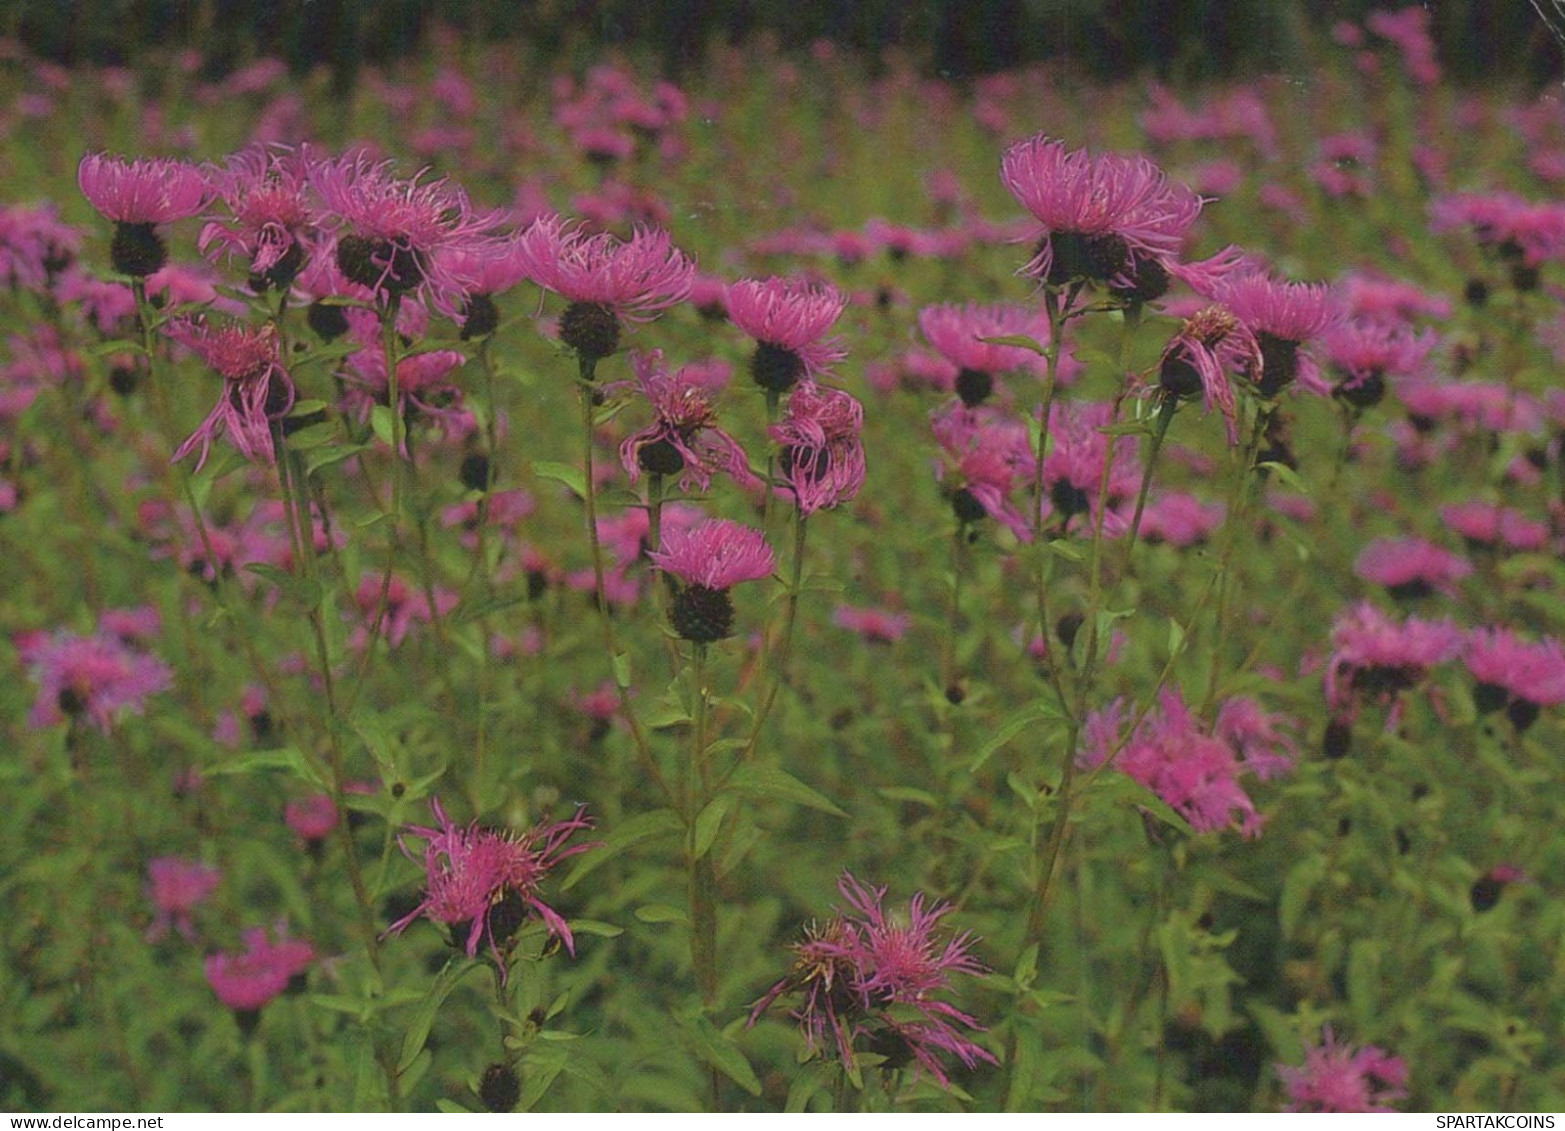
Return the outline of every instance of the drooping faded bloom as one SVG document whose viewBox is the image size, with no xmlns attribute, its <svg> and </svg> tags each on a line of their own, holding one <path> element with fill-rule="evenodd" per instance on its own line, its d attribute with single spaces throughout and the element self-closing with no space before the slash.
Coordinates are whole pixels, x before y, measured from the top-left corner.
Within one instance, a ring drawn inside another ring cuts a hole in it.
<svg viewBox="0 0 1565 1131">
<path fill-rule="evenodd" d="M 195 939 L 195 929 L 192 920 L 192 912 L 211 895 L 221 881 L 221 873 L 218 869 L 201 863 L 176 857 L 158 857 L 148 863 L 146 892 L 156 911 L 154 920 L 147 933 L 148 939 L 154 941 L 166 935 L 171 927 L 188 940 Z"/>
<path fill-rule="evenodd" d="M 167 248 L 156 226 L 198 215 L 210 201 L 211 191 L 205 170 L 182 161 L 163 159 L 139 159 L 130 161 L 100 153 L 85 155 L 78 168 L 78 187 L 98 213 L 115 223 L 110 259 L 115 271 L 141 279 L 156 272 L 167 262 Z"/>
<path fill-rule="evenodd" d="M 671 372 L 662 365 L 661 351 L 633 355 L 632 366 L 639 391 L 655 412 L 653 423 L 628 437 L 620 447 L 620 460 L 633 485 L 643 473 L 680 477 L 680 487 L 687 490 L 693 485 L 706 491 L 714 474 L 722 471 L 746 487 L 757 482 L 740 443 L 718 426 L 709 381 L 715 371 L 704 367 L 687 366 Z"/>
<path fill-rule="evenodd" d="M 1367 1113 L 1393 1111 L 1388 1105 L 1404 1097 L 1408 1070 L 1403 1058 L 1391 1056 L 1377 1046 L 1367 1046 L 1361 1049 L 1337 1042 L 1331 1028 L 1326 1026 L 1321 1045 L 1307 1050 L 1303 1066 L 1276 1065 L 1276 1069 L 1288 1093 L 1288 1111 L 1299 1112 Z"/>
<path fill-rule="evenodd" d="M 621 319 L 644 322 L 687 297 L 695 271 L 695 261 L 674 247 L 668 232 L 638 227 L 628 242 L 608 233 L 589 233 L 553 214 L 539 218 L 519 236 L 517 254 L 528 278 L 545 289 L 561 295 L 569 304 L 560 319 L 559 339 L 586 361 L 597 361 L 618 349 Z"/>
<path fill-rule="evenodd" d="M 792 496 L 804 516 L 851 501 L 863 484 L 867 471 L 864 450 L 860 436 L 863 425 L 863 406 L 849 393 L 808 382 L 797 385 L 790 395 L 784 418 L 768 431 L 779 447 L 778 467 L 784 491 Z"/>
<path fill-rule="evenodd" d="M 738 583 L 770 577 L 775 568 L 774 554 L 761 531 L 730 520 L 710 519 L 693 526 L 664 531 L 661 547 L 649 555 L 654 565 L 683 583 L 673 599 L 669 617 L 676 632 L 683 638 L 703 645 L 731 635 L 734 612 L 729 590 Z"/>
<path fill-rule="evenodd" d="M 353 153 L 334 161 L 323 161 L 310 168 L 310 180 L 326 208 L 323 223 L 337 231 L 336 263 L 347 280 L 370 289 L 382 303 L 418 293 L 432 305 L 451 307 L 461 302 L 468 281 L 454 271 L 448 251 L 493 239 L 499 215 L 476 212 L 464 190 L 447 179 L 420 182 L 421 173 L 409 179 L 396 176 L 393 161 L 374 162 L 362 153 Z"/>
<path fill-rule="evenodd" d="M 164 331 L 170 338 L 193 351 L 224 379 L 224 389 L 217 403 L 201 426 L 177 448 L 172 458 L 176 463 L 200 445 L 197 470 L 206 462 L 213 441 L 223 434 L 247 459 L 276 463 L 272 428 L 290 412 L 296 399 L 293 383 L 283 366 L 279 342 L 274 328 L 269 324 L 257 327 L 239 322 L 215 327 L 204 321 L 181 320 L 169 324 Z"/>
<path fill-rule="evenodd" d="M 542 883 L 561 861 L 596 846 L 590 843 L 566 844 L 575 833 L 593 827 L 582 806 L 569 820 L 538 824 L 522 834 L 483 827 L 476 821 L 463 828 L 450 820 L 437 798 L 430 803 L 439 828 L 409 827 L 408 834 L 426 841 L 421 858 L 426 870 L 425 897 L 415 909 L 388 928 L 388 933 L 399 933 L 421 916 L 451 928 L 453 942 L 475 957 L 481 942 L 486 942 L 504 979 L 506 966 L 500 954 L 528 918 L 536 918 L 574 955 L 574 940 L 567 921 L 541 898 Z M 420 860 L 403 843 L 405 853 Z"/>
<path fill-rule="evenodd" d="M 928 904 L 921 892 L 912 898 L 905 914 L 884 911 L 885 887 L 865 886 L 845 871 L 837 886 L 848 908 L 823 924 L 807 926 L 804 940 L 793 947 L 798 958 L 789 974 L 771 987 L 752 1009 L 750 1025 L 784 994 L 802 994 L 801 1005 L 792 1012 L 812 1053 L 834 1053 L 850 1069 L 861 1051 L 883 1056 L 887 1070 L 915 1064 L 946 1087 L 950 1082 L 941 1054 L 952 1054 L 969 1069 L 981 1062 L 997 1063 L 993 1055 L 964 1035 L 963 1030 L 982 1030 L 976 1019 L 936 996 L 948 991 L 953 973 L 982 974 L 986 969 L 968 953 L 974 940 L 968 931 L 948 936 L 939 930 L 939 921 L 954 909 L 947 903 Z"/>
<path fill-rule="evenodd" d="M 171 669 L 156 657 L 133 648 L 114 636 L 99 634 L 84 637 L 61 631 L 20 648 L 22 658 L 40 691 L 29 716 L 29 725 L 39 728 L 65 721 L 90 720 L 107 734 L 118 719 L 127 714 L 142 714 L 149 695 L 168 690 L 174 681 Z"/>
<path fill-rule="evenodd" d="M 1262 365 L 1262 356 L 1256 337 L 1230 310 L 1218 304 L 1202 308 L 1184 322 L 1179 332 L 1167 343 L 1159 367 L 1159 388 L 1166 397 L 1189 397 L 1201 393 L 1207 413 L 1217 406 L 1223 415 L 1229 444 L 1237 444 L 1236 402 L 1231 376 L 1259 371 Z"/>
<path fill-rule="evenodd" d="M 1067 150 L 1065 142 L 1040 135 L 1013 145 L 1003 154 L 1001 177 L 1008 190 L 1039 222 L 1033 236 L 1036 252 L 1022 270 L 1051 288 L 1062 288 L 1075 281 L 1102 285 L 1132 301 L 1154 301 L 1168 289 L 1170 274 L 1188 232 L 1202 210 L 1203 199 L 1185 186 L 1169 180 L 1164 172 L 1144 156 Z"/>
<path fill-rule="evenodd" d="M 772 277 L 765 280 L 743 279 L 728 286 L 726 293 L 726 305 L 730 321 L 757 343 L 751 363 L 751 374 L 757 385 L 771 395 L 783 394 L 804 378 L 814 380 L 847 354 L 838 341 L 825 336 L 846 307 L 846 296 L 828 283 L 815 283 L 804 279 Z"/>
<path fill-rule="evenodd" d="M 256 145 L 231 156 L 213 178 L 215 187 L 230 216 L 209 221 L 202 230 L 198 247 L 210 257 L 221 256 L 241 264 L 255 292 L 288 288 L 313 253 L 318 211 L 311 198 L 309 181 L 311 159 L 306 146 L 296 150 Z"/>
<path fill-rule="evenodd" d="M 245 950 L 239 954 L 217 953 L 208 956 L 204 965 L 206 979 L 221 1002 L 241 1015 L 241 1028 L 253 1027 L 256 1019 L 253 1014 L 288 989 L 291 982 L 309 969 L 316 957 L 314 949 L 307 941 L 290 938 L 285 925 L 280 925 L 272 934 L 263 927 L 250 928 L 242 933 Z"/>
</svg>

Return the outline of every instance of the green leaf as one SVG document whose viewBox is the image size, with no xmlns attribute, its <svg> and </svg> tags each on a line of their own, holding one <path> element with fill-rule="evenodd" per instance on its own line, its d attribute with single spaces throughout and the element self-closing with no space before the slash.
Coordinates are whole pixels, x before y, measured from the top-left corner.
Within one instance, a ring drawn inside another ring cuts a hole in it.
<svg viewBox="0 0 1565 1131">
<path fill-rule="evenodd" d="M 635 917 L 640 921 L 651 924 L 668 923 L 677 923 L 688 926 L 688 916 L 685 910 L 668 904 L 657 903 L 640 906 L 634 910 Z"/>
<path fill-rule="evenodd" d="M 624 928 L 611 924 L 595 920 L 583 920 L 573 919 L 568 922 L 573 935 L 581 935 L 608 938 L 616 938 L 624 933 Z"/>
<path fill-rule="evenodd" d="M 587 875 L 632 847 L 657 839 L 674 836 L 684 831 L 684 824 L 676 813 L 668 809 L 659 809 L 631 817 L 619 823 L 616 829 L 606 837 L 600 847 L 583 855 L 571 873 L 561 885 L 561 890 L 569 890 Z"/>
<path fill-rule="evenodd" d="M 939 809 L 943 803 L 936 795 L 928 791 L 910 787 L 882 787 L 876 791 L 881 796 L 889 800 L 922 805 L 932 809 Z"/>
<path fill-rule="evenodd" d="M 617 687 L 628 690 L 632 683 L 631 661 L 628 652 L 616 652 L 612 659 L 611 667 Z"/>
<path fill-rule="evenodd" d="M 1281 463 L 1274 461 L 1264 461 L 1257 464 L 1257 469 L 1263 469 L 1269 472 L 1285 485 L 1303 494 L 1309 494 L 1308 485 L 1293 469 Z"/>
<path fill-rule="evenodd" d="M 1084 560 L 1085 556 L 1083 551 L 1080 547 L 1065 539 L 1052 539 L 1046 545 L 1050 552 L 1064 559 L 1074 562 L 1080 562 Z"/>
<path fill-rule="evenodd" d="M 517 1105 L 517 1110 L 530 1111 L 540 1100 L 565 1066 L 570 1053 L 564 1047 L 541 1045 L 533 1045 L 524 1057 L 523 1090 Z"/>
<path fill-rule="evenodd" d="M 397 1070 L 399 1077 L 407 1072 L 424 1049 L 428 1036 L 440 1007 L 450 993 L 468 972 L 482 967 L 473 962 L 450 960 L 440 972 L 414 1014 L 404 1034 Z"/>
<path fill-rule="evenodd" d="M 329 407 L 327 402 L 317 399 L 298 400 L 287 415 L 291 418 L 305 417 L 323 411 Z M 297 434 L 289 438 L 291 444 L 296 444 Z"/>
<path fill-rule="evenodd" d="M 978 337 L 979 342 L 1026 349 L 1041 356 L 1046 356 L 1047 348 L 1031 337 L 1019 334 L 990 337 Z"/>
<path fill-rule="evenodd" d="M 533 464 L 533 471 L 539 478 L 558 482 L 566 486 L 582 499 L 586 497 L 585 483 L 581 470 L 574 465 L 553 461 L 538 461 Z"/>
<path fill-rule="evenodd" d="M 695 859 L 700 859 L 706 855 L 715 841 L 724 819 L 732 809 L 737 800 L 732 794 L 719 793 L 702 810 L 695 820 L 693 830 L 693 855 Z"/>
<path fill-rule="evenodd" d="M 848 817 L 847 813 L 823 795 L 780 768 L 750 764 L 741 766 L 728 779 L 723 789 L 751 798 L 788 801 L 840 817 Z"/>
<path fill-rule="evenodd" d="M 394 420 L 390 407 L 382 405 L 375 405 L 371 411 L 371 427 L 374 434 L 382 443 L 389 447 L 393 445 L 394 429 Z"/>
<path fill-rule="evenodd" d="M 703 1015 L 680 1017 L 681 1025 L 691 1039 L 695 1053 L 701 1060 L 722 1072 L 752 1096 L 761 1096 L 762 1089 L 759 1079 L 737 1044 Z"/>
<path fill-rule="evenodd" d="M 970 773 L 976 773 L 999 750 L 1035 723 L 1046 720 L 1058 720 L 1064 717 L 1058 704 L 1050 698 L 1040 698 L 1016 712 L 1006 721 L 1000 724 L 974 757 L 968 767 Z"/>
<path fill-rule="evenodd" d="M 1314 890 L 1325 877 L 1328 868 L 1326 859 L 1319 855 L 1312 855 L 1299 860 L 1289 871 L 1283 882 L 1279 903 L 1279 921 L 1284 939 L 1290 940 L 1294 937 L 1305 909 Z"/>
<path fill-rule="evenodd" d="M 511 594 L 492 594 L 484 598 L 462 603 L 447 617 L 447 624 L 455 626 L 469 623 L 526 602 L 527 597 L 524 591 Z"/>
</svg>

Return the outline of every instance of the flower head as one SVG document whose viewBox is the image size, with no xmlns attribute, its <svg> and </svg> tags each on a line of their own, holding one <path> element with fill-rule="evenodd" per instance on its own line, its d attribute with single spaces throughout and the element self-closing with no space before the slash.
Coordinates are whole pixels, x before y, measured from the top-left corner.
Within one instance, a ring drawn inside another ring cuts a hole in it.
<svg viewBox="0 0 1565 1131">
<path fill-rule="evenodd" d="M 768 430 L 780 448 L 779 469 L 786 491 L 793 496 L 803 516 L 834 507 L 853 498 L 864 483 L 867 471 L 862 440 L 863 406 L 849 393 L 808 382 L 797 385 L 790 395 L 784 418 Z"/>
<path fill-rule="evenodd" d="M 939 931 L 939 922 L 953 909 L 946 903 L 929 904 L 921 893 L 913 897 L 905 913 L 887 913 L 883 906 L 887 888 L 863 885 L 849 873 L 844 873 L 837 886 L 848 908 L 824 924 L 807 927 L 804 940 L 793 947 L 798 957 L 790 973 L 770 989 L 751 1010 L 751 1025 L 783 994 L 801 993 L 803 1002 L 793 1013 L 812 1052 L 830 1048 L 850 1067 L 859 1051 L 875 1052 L 893 1069 L 913 1062 L 945 1086 L 950 1084 L 940 1053 L 952 1054 L 970 1069 L 980 1061 L 996 1063 L 994 1056 L 964 1036 L 962 1029 L 980 1030 L 977 1020 L 936 996 L 950 989 L 951 974 L 981 974 L 986 969 L 968 953 L 974 939 L 967 931 L 948 936 Z"/>
<path fill-rule="evenodd" d="M 209 221 L 203 229 L 198 243 L 203 253 L 239 260 L 248 274 L 254 291 L 288 287 L 312 254 L 319 214 L 309 194 L 310 156 L 306 147 L 296 150 L 256 145 L 232 155 L 214 179 L 216 190 L 228 210 L 229 218 Z"/>
<path fill-rule="evenodd" d="M 92 720 L 105 734 L 123 714 L 142 714 L 148 696 L 171 688 L 174 674 L 160 659 L 136 650 L 114 636 L 99 634 L 85 637 L 61 631 L 26 648 L 22 657 L 39 689 L 28 723 L 36 728 L 64 721 Z"/>
<path fill-rule="evenodd" d="M 989 398 L 996 375 L 1016 370 L 1038 370 L 1043 361 L 1039 354 L 1025 347 L 997 344 L 983 339 L 1024 336 L 1046 345 L 1051 331 L 1045 313 L 1009 304 L 969 305 L 943 304 L 923 308 L 917 317 L 921 333 L 934 349 L 958 370 L 953 387 L 965 406 L 973 407 Z"/>
<path fill-rule="evenodd" d="M 1229 275 L 1218 283 L 1214 295 L 1251 331 L 1259 347 L 1260 363 L 1247 374 L 1262 396 L 1274 397 L 1297 379 L 1311 389 L 1323 390 L 1315 362 L 1304 346 L 1331 326 L 1340 315 L 1329 286 L 1278 281 L 1264 272 L 1251 270 Z"/>
<path fill-rule="evenodd" d="M 1503 708 L 1518 730 L 1525 730 L 1535 721 L 1542 707 L 1565 703 L 1565 646 L 1558 640 L 1547 637 L 1535 642 L 1526 640 L 1510 629 L 1493 627 L 1475 629 L 1468 635 L 1462 655 L 1464 663 L 1478 685 L 1473 696 L 1481 712 Z"/>
<path fill-rule="evenodd" d="M 627 242 L 609 233 L 589 233 L 552 214 L 538 219 L 518 237 L 517 255 L 527 277 L 545 289 L 559 294 L 570 302 L 560 321 L 560 339 L 584 358 L 598 359 L 610 355 L 619 347 L 619 320 L 646 321 L 687 297 L 695 271 L 695 261 L 674 247 L 667 231 L 638 227 Z"/>
<path fill-rule="evenodd" d="M 847 355 L 838 342 L 825 336 L 845 308 L 847 298 L 833 286 L 794 278 L 771 277 L 765 280 L 743 279 L 728 286 L 726 293 L 726 308 L 731 321 L 758 344 L 750 366 L 753 378 L 762 389 L 775 394 L 784 393 L 802 379 L 815 378 Z"/>
<path fill-rule="evenodd" d="M 620 447 L 621 462 L 634 485 L 643 471 L 664 476 L 680 475 L 681 488 L 688 489 L 693 484 L 706 491 L 714 473 L 725 472 L 746 486 L 756 482 L 743 449 L 735 439 L 717 425 L 709 381 L 713 371 L 702 367 L 688 366 L 672 372 L 663 367 L 659 350 L 648 354 L 636 354 L 632 360 L 637 386 L 654 411 L 654 423 L 628 437 Z"/>
<path fill-rule="evenodd" d="M 1338 1044 L 1329 1025 L 1324 1031 L 1322 1044 L 1308 1050 L 1303 1066 L 1276 1065 L 1289 1097 L 1288 1110 L 1296 1112 L 1386 1112 L 1394 1110 L 1387 1105 L 1406 1096 L 1407 1065 L 1401 1058 L 1391 1056 L 1375 1045 L 1356 1050 L 1350 1045 Z"/>
<path fill-rule="evenodd" d="M 1126 298 L 1152 301 L 1166 292 L 1172 267 L 1188 231 L 1202 211 L 1203 199 L 1187 187 L 1170 181 L 1154 163 L 1141 155 L 1091 154 L 1085 149 L 1068 151 L 1063 141 L 1039 135 L 1011 146 L 1002 157 L 1002 179 L 1010 193 L 1038 220 L 1035 254 L 1022 270 L 1053 288 L 1063 287 L 1074 280 L 1103 284 Z"/>
<path fill-rule="evenodd" d="M 1429 667 L 1457 656 L 1464 641 L 1460 630 L 1447 621 L 1432 622 L 1410 617 L 1398 624 L 1366 601 L 1358 603 L 1338 618 L 1331 631 L 1333 650 L 1325 669 L 1325 691 L 1328 703 L 1337 710 L 1350 707 L 1357 699 L 1385 703 L 1419 682 Z"/>
<path fill-rule="evenodd" d="M 1159 367 L 1159 386 L 1165 396 L 1184 397 L 1201 393 L 1208 413 L 1215 406 L 1223 413 L 1229 444 L 1238 443 L 1236 423 L 1237 406 L 1230 375 L 1260 371 L 1262 356 L 1256 336 L 1230 311 L 1219 304 L 1202 308 L 1185 321 L 1179 333 L 1167 343 Z"/>
<path fill-rule="evenodd" d="M 163 159 L 140 159 L 130 162 L 103 154 L 89 154 L 82 159 L 78 171 L 78 184 L 82 193 L 99 213 L 115 223 L 110 259 L 116 271 L 141 279 L 156 272 L 167 262 L 167 248 L 155 226 L 199 214 L 212 196 L 205 171 L 185 162 Z"/>
<path fill-rule="evenodd" d="M 257 927 L 243 931 L 244 952 L 238 954 L 216 953 L 207 958 L 204 965 L 207 981 L 223 1005 L 242 1013 L 252 1013 L 283 993 L 295 977 L 303 974 L 315 960 L 315 949 L 306 941 L 288 938 L 286 927 L 277 927 L 275 940 L 265 928 Z"/>
<path fill-rule="evenodd" d="M 775 567 L 774 555 L 762 532 L 730 520 L 710 519 L 693 526 L 664 531 L 661 547 L 649 555 L 659 569 L 678 578 L 683 584 L 676 594 L 670 609 L 670 621 L 681 637 L 703 645 L 731 635 L 734 610 L 728 590 L 737 583 L 769 577 Z"/>
<path fill-rule="evenodd" d="M 146 892 L 157 912 L 154 921 L 148 932 L 148 938 L 154 940 L 166 935 L 171 926 L 187 939 L 194 939 L 195 931 L 191 916 L 195 908 L 209 897 L 221 881 L 221 871 L 202 863 L 174 857 L 160 857 L 149 862 Z"/>
<path fill-rule="evenodd" d="M 1033 532 L 1025 517 L 1009 497 L 1035 473 L 1036 462 L 1025 423 L 986 405 L 971 410 L 954 401 L 931 417 L 931 427 L 945 459 L 936 472 L 943 481 L 948 474 L 961 481 L 952 486 L 952 505 L 958 519 L 969 523 L 988 516 L 1006 525 L 1019 541 L 1030 541 Z"/>
<path fill-rule="evenodd" d="M 1366 581 L 1385 586 L 1393 597 L 1401 598 L 1426 596 L 1436 591 L 1454 597 L 1456 583 L 1472 573 L 1472 564 L 1462 557 L 1421 538 L 1412 537 L 1396 539 L 1377 539 L 1368 544 L 1360 554 L 1354 565 L 1355 574 Z"/>
<path fill-rule="evenodd" d="M 199 445 L 198 470 L 205 462 L 213 441 L 225 432 L 233 446 L 249 459 L 275 463 L 272 427 L 292 410 L 295 398 L 294 386 L 282 363 L 279 341 L 272 325 L 257 327 L 240 322 L 215 327 L 204 321 L 175 321 L 164 330 L 169 337 L 193 351 L 222 377 L 225 383 L 220 399 L 201 426 L 177 448 L 172 458 L 177 463 Z"/>
<path fill-rule="evenodd" d="M 561 861 L 595 846 L 588 843 L 566 845 L 576 832 L 593 827 L 582 807 L 569 820 L 540 824 L 521 834 L 482 827 L 477 821 L 463 828 L 450 821 L 437 798 L 430 803 L 439 828 L 411 827 L 407 833 L 425 839 L 426 893 L 418 907 L 391 926 L 388 933 L 399 933 L 421 916 L 452 927 L 454 939 L 466 936 L 461 943 L 469 957 L 476 955 L 480 942 L 486 941 L 504 977 L 505 965 L 500 959 L 501 949 L 528 917 L 536 917 L 574 955 L 574 941 L 568 923 L 541 898 L 541 883 Z"/>
</svg>

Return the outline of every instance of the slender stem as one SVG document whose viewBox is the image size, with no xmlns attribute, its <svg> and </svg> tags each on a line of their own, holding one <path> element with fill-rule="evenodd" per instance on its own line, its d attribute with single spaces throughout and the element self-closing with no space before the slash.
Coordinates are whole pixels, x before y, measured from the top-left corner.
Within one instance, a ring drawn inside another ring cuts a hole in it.
<svg viewBox="0 0 1565 1131">
<path fill-rule="evenodd" d="M 712 777 L 708 754 L 709 693 L 707 663 L 707 644 L 693 643 L 690 667 L 695 696 L 688 778 L 690 842 L 688 850 L 691 915 L 691 956 L 702 1001 L 707 1007 L 715 1004 L 717 993 L 715 875 L 710 844 L 698 857 L 694 839 L 696 819 L 710 801 Z"/>
<path fill-rule="evenodd" d="M 1140 529 L 1145 507 L 1159 454 L 1178 406 L 1178 399 L 1164 393 L 1152 435 L 1150 451 L 1139 489 L 1124 555 L 1125 567 L 1128 568 Z"/>
<path fill-rule="evenodd" d="M 769 656 L 763 656 L 763 662 L 770 662 L 771 675 L 766 694 L 754 717 L 745 750 L 736 765 L 742 765 L 753 756 L 762 729 L 773 707 L 786 676 L 800 595 L 807 529 L 806 518 L 802 511 L 795 508 L 793 550 L 788 591 L 785 600 L 784 622 L 781 635 Z"/>
<path fill-rule="evenodd" d="M 968 523 L 958 521 L 953 535 L 951 545 L 950 564 L 951 576 L 947 596 L 946 619 L 946 632 L 941 643 L 940 675 L 942 687 L 949 693 L 956 683 L 955 660 L 955 643 L 960 615 L 961 585 L 965 563 L 965 546 L 969 530 Z"/>
<path fill-rule="evenodd" d="M 1245 518 L 1255 457 L 1265 429 L 1268 413 L 1264 407 L 1257 406 L 1249 438 L 1240 457 L 1230 488 L 1223 542 L 1218 565 L 1218 593 L 1211 667 L 1205 696 L 1199 714 L 1209 720 L 1213 715 L 1222 666 L 1221 659 L 1230 629 L 1232 597 L 1234 587 L 1231 568 L 1240 530 Z"/>
</svg>

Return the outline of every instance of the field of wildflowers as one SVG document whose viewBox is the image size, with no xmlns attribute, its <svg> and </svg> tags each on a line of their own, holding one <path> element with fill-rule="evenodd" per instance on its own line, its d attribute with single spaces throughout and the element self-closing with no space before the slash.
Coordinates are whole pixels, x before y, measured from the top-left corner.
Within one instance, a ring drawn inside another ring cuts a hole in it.
<svg viewBox="0 0 1565 1131">
<path fill-rule="evenodd" d="M 5 821 L 1 832 L 0 1103 L 13 1110 L 1389 1110 L 1565 1107 L 1565 774 L 1564 392 L 1565 104 L 1558 93 L 1447 84 L 1419 6 L 1336 27 L 1307 71 L 1211 89 L 1088 85 L 1059 67 L 942 82 L 903 59 L 729 48 L 678 87 L 621 58 L 566 69 L 437 36 L 419 62 L 366 72 L 348 100 L 265 61 L 211 81 L 194 53 L 131 69 L 59 69 L 7 43 L 0 69 L 0 507 Z"/>
</svg>

